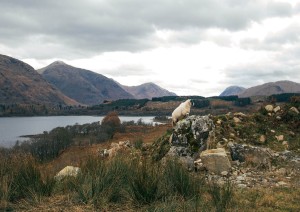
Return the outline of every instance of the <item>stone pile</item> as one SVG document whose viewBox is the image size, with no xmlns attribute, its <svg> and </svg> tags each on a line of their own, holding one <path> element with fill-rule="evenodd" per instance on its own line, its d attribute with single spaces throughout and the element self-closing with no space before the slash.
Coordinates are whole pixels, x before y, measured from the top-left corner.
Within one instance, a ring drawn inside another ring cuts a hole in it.
<svg viewBox="0 0 300 212">
<path fill-rule="evenodd" d="M 216 141 L 215 132 L 215 126 L 210 116 L 191 116 L 178 122 L 174 129 L 169 141 L 171 146 L 165 158 L 172 157 L 177 157 L 190 171 L 195 170 L 200 174 L 204 174 L 209 181 L 212 180 L 218 183 L 222 184 L 229 181 L 241 188 L 250 188 L 256 186 L 266 187 L 281 186 L 290 186 L 292 181 L 294 181 L 300 173 L 300 157 L 289 151 L 277 152 L 262 146 L 267 140 L 266 135 L 260 135 L 255 143 L 261 145 L 255 146 L 246 144 L 236 143 L 236 141 L 242 141 L 238 138 L 239 132 L 228 132 L 229 138 L 224 138 L 220 141 Z M 232 119 L 236 125 L 248 120 L 248 116 L 242 113 L 226 114 L 227 119 Z M 282 109 L 278 106 L 269 106 L 265 108 L 272 115 L 279 114 Z M 274 131 L 273 136 L 275 141 L 284 143 L 286 139 L 284 135 L 279 134 Z M 217 143 L 217 147 L 222 147 L 215 149 L 209 149 L 211 143 Z M 223 124 L 223 120 L 219 119 L 215 121 L 219 128 Z M 274 166 L 274 161 L 279 164 Z"/>
</svg>

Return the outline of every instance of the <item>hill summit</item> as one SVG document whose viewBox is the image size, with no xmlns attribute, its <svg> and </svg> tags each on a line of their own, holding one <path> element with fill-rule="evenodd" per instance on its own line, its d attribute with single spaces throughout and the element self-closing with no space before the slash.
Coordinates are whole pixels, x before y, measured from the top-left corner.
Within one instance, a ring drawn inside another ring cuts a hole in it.
<svg viewBox="0 0 300 212">
<path fill-rule="evenodd" d="M 245 90 L 239 94 L 239 97 L 243 97 L 260 96 L 269 96 L 274 94 L 291 93 L 300 93 L 300 83 L 298 83 L 290 81 L 279 81 L 275 82 L 271 82 L 256 86 L 249 88 Z"/>
<path fill-rule="evenodd" d="M 39 70 L 43 77 L 45 79 L 60 90 L 66 95 L 72 98 L 81 103 L 89 105 L 93 105 L 102 103 L 105 100 L 130 99 L 135 98 L 127 92 L 122 88 L 113 80 L 106 77 L 100 74 L 87 70 L 71 66 L 61 61 L 56 61 L 45 67 Z"/>
<path fill-rule="evenodd" d="M 156 83 L 148 82 L 150 83 L 146 83 L 136 86 L 128 86 L 122 85 L 122 88 L 132 95 L 137 99 L 145 99 L 143 98 L 152 99 L 153 97 L 172 96 L 176 96 L 176 94 L 165 89 L 155 84 Z"/>
<path fill-rule="evenodd" d="M 79 104 L 76 101 L 66 96 L 57 89 L 51 85 L 45 80 L 29 65 L 21 61 L 11 57 L 3 55 L 0 55 L 0 96 L 0 103 L 5 104 L 16 104 L 14 103 L 23 104 L 63 104 L 70 105 Z"/>
</svg>

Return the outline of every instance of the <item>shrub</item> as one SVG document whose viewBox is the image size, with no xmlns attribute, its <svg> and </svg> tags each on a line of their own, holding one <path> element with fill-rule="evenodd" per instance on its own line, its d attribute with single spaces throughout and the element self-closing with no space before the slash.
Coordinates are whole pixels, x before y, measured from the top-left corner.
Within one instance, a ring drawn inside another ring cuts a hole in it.
<svg viewBox="0 0 300 212">
<path fill-rule="evenodd" d="M 14 202 L 24 198 L 31 200 L 38 200 L 42 196 L 50 196 L 53 190 L 55 183 L 54 179 L 49 178 L 43 179 L 36 163 L 32 157 L 25 155 L 20 155 L 15 153 L 17 155 L 11 155 L 5 159 L 1 161 L 0 168 L 0 180 L 1 184 L 0 195 L 0 200 L 5 201 L 9 201 Z"/>
</svg>

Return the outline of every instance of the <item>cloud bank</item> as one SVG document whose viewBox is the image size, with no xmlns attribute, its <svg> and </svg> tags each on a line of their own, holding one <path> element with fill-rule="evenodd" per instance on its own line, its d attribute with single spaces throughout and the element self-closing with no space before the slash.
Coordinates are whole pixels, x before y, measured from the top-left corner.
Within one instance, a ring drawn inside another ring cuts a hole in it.
<svg viewBox="0 0 300 212">
<path fill-rule="evenodd" d="M 0 13 L 0 52 L 26 61 L 37 69 L 58 59 L 63 60 L 70 64 L 95 71 L 111 77 L 124 84 L 135 85 L 146 82 L 150 80 L 174 92 L 184 95 L 217 95 L 229 85 L 237 85 L 248 87 L 261 83 L 285 79 L 300 82 L 300 74 L 299 70 L 300 62 L 300 1 L 246 0 L 242 1 L 238 0 L 155 0 L 151 1 L 129 0 L 66 0 L 62 1 L 12 0 L 1 2 Z"/>
</svg>

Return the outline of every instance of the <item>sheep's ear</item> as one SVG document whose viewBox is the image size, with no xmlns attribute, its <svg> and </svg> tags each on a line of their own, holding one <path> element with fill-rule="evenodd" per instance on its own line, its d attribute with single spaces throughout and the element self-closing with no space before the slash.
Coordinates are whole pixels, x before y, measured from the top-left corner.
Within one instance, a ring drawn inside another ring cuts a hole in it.
<svg viewBox="0 0 300 212">
<path fill-rule="evenodd" d="M 194 106 L 194 101 L 192 100 L 190 100 L 192 106 Z"/>
</svg>

